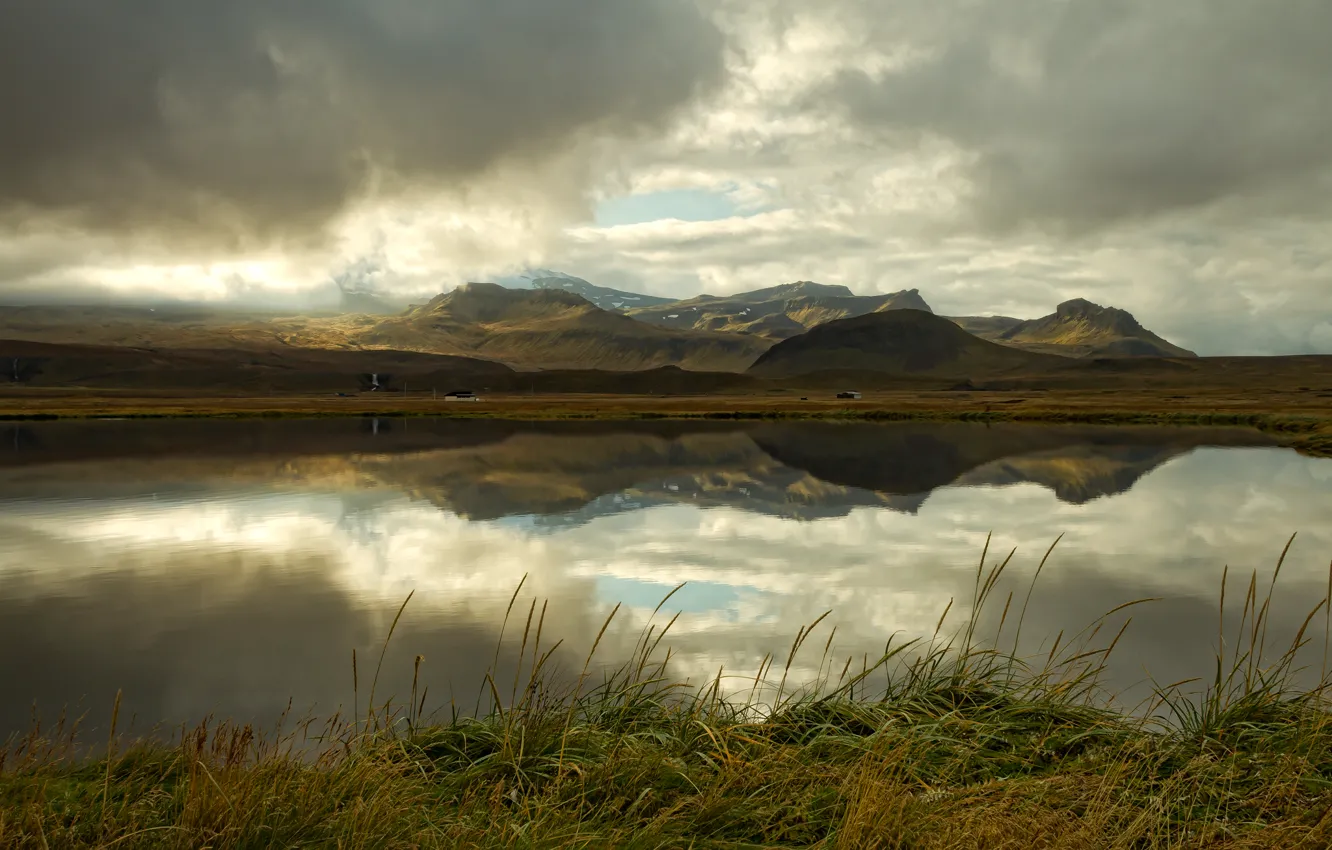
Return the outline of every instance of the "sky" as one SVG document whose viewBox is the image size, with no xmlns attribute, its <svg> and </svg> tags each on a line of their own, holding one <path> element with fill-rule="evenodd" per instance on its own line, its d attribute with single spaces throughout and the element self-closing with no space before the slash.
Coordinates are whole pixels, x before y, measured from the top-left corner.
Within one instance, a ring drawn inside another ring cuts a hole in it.
<svg viewBox="0 0 1332 850">
<path fill-rule="evenodd" d="M 1072 296 L 1130 310 L 1149 328 L 1201 354 L 1332 353 L 1332 6 L 1322 0 L 671 0 L 174 0 L 50 0 L 0 6 L 0 303 L 173 298 L 296 306 L 335 300 L 338 279 L 412 298 L 538 266 L 656 295 L 722 294 L 802 279 L 836 284 L 867 294 L 917 288 L 940 314 L 1040 316 Z"/>
</svg>

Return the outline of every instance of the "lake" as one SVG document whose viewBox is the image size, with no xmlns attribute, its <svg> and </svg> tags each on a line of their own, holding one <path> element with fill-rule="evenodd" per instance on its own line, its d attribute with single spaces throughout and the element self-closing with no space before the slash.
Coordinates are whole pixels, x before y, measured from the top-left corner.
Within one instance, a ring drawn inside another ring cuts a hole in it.
<svg viewBox="0 0 1332 850">
<path fill-rule="evenodd" d="M 626 659 L 658 602 L 684 581 L 654 622 L 679 614 L 666 639 L 675 675 L 702 682 L 723 670 L 736 693 L 769 654 L 782 665 L 798 630 L 829 611 L 792 667 L 792 682 L 815 678 L 826 650 L 834 658 L 878 658 L 887 642 L 931 635 L 951 601 L 945 632 L 964 622 L 972 606 L 978 561 L 990 533 L 990 563 L 1015 553 L 979 623 L 982 640 L 992 640 L 1008 593 L 1014 601 L 998 645 L 1012 647 L 1016 617 L 1045 550 L 1063 534 L 1034 588 L 1021 626 L 1021 654 L 1042 652 L 1124 602 L 1155 597 L 1112 618 L 1107 634 L 1133 616 L 1105 671 L 1106 688 L 1134 701 L 1161 684 L 1211 673 L 1223 569 L 1230 568 L 1226 623 L 1232 633 L 1251 571 L 1266 583 L 1289 536 L 1298 531 L 1276 589 L 1269 645 L 1285 645 L 1327 588 L 1332 546 L 1332 460 L 1303 457 L 1247 430 L 919 423 L 889 425 L 783 422 L 518 422 L 412 419 L 192 420 L 0 423 L 0 738 L 51 722 L 64 710 L 85 716 L 87 729 L 104 729 L 117 691 L 123 691 L 121 725 L 142 732 L 218 716 L 270 726 L 284 713 L 323 717 L 365 702 L 382 643 L 403 601 L 413 592 L 385 656 L 376 698 L 408 696 L 417 654 L 428 708 L 474 707 L 514 592 L 523 582 L 507 632 L 520 635 L 532 605 L 546 604 L 541 640 L 560 676 L 575 676 L 609 613 L 620 606 L 597 651 L 602 663 Z M 512 682 L 517 641 L 504 644 L 498 681 Z M 352 651 L 357 653 L 359 686 L 353 690 Z"/>
</svg>

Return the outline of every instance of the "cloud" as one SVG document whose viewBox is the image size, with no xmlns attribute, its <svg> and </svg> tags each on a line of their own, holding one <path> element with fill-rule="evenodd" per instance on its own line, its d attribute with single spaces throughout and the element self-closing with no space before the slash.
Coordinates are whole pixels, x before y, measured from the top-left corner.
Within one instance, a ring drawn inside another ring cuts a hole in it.
<svg viewBox="0 0 1332 850">
<path fill-rule="evenodd" d="M 916 287 L 941 314 L 1041 316 L 1066 298 L 1081 297 L 1130 310 L 1149 328 L 1203 355 L 1331 352 L 1332 252 L 1325 235 L 1332 212 L 1332 94 L 1324 49 L 1332 11 L 1318 0 L 1151 3 L 1132 0 L 699 0 L 701 9 L 660 0 L 614 6 L 607 0 L 559 0 L 529 9 L 516 0 L 469 12 L 456 0 L 435 9 L 464 28 L 476 49 L 427 55 L 416 48 L 434 39 L 429 18 L 408 36 L 393 28 L 422 0 L 335 0 L 305 28 L 289 27 L 308 6 L 242 3 L 210 11 L 210 42 L 181 10 L 154 24 L 180 43 L 146 38 L 136 16 L 105 18 L 106 44 L 146 41 L 138 65 L 115 65 L 84 87 L 67 63 L 24 75 L 92 110 L 37 111 L 33 127 L 95 129 L 103 140 L 42 147 L 39 170 L 0 157 L 0 301 L 136 299 L 336 304 L 338 273 L 373 262 L 376 288 L 394 299 L 420 300 L 467 280 L 495 279 L 527 266 L 559 269 L 598 283 L 669 296 L 718 294 L 803 279 L 843 284 L 862 294 Z M 743 215 L 713 222 L 647 222 L 629 227 L 592 227 L 592 202 L 682 189 L 722 193 Z M 34 55 L 19 24 L 72 2 L 0 10 L 0 63 Z M 80 30 L 65 48 L 105 64 L 118 54 Z M 266 77 L 221 61 L 257 42 Z M 152 120 L 113 134 L 113 118 L 146 101 Z M 149 90 L 121 84 L 135 68 L 164 68 Z M 331 216 L 333 236 L 320 246 L 294 244 L 292 237 L 318 232 Z M 29 85 L 19 112 L 59 101 Z M 566 16 L 600 28 L 555 39 Z M 287 237 L 280 246 L 217 244 L 258 237 Z M 186 90 L 198 108 L 183 112 L 165 95 Z M 16 186 L 42 189 L 45 207 L 15 195 Z M 307 205 L 298 189 L 333 187 Z M 333 175 L 330 183 L 302 182 L 302 174 Z"/>
<path fill-rule="evenodd" d="M 1246 0 L 1181 0 L 1167 4 L 1138 0 L 991 0 L 987 2 L 848 0 L 837 13 L 854 15 L 866 34 L 862 46 L 878 58 L 877 67 L 846 67 L 817 91 L 817 98 L 842 108 L 853 121 L 893 146 L 911 147 L 925 139 L 942 140 L 957 147 L 959 163 L 974 189 L 975 217 L 987 228 L 1003 230 L 1026 222 L 1073 233 L 1131 219 L 1245 199 L 1271 212 L 1327 210 L 1327 182 L 1332 172 L 1332 54 L 1326 47 L 1332 32 L 1332 5 L 1314 0 L 1262 4 Z"/>
<path fill-rule="evenodd" d="M 542 162 L 585 137 L 631 135 L 657 126 L 721 77 L 723 41 L 718 29 L 688 0 L 386 0 L 231 0 L 227 2 L 131 0 L 110 4 L 88 0 L 55 0 L 0 7 L 0 99 L 5 103 L 6 129 L 0 136 L 0 223 L 33 227 L 53 218 L 92 230 L 122 234 L 148 230 L 178 240 L 242 245 L 278 237 L 308 237 L 366 193 L 457 186 L 504 165 Z"/>
</svg>

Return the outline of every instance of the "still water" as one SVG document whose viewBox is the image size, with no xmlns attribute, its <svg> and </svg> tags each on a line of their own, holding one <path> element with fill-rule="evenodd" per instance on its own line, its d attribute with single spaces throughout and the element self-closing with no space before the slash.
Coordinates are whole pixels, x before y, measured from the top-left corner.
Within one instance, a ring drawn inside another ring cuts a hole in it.
<svg viewBox="0 0 1332 850">
<path fill-rule="evenodd" d="M 797 630 L 830 610 L 792 676 L 813 676 L 833 625 L 832 655 L 876 658 L 887 641 L 931 634 L 949 602 L 954 626 L 969 615 L 978 559 L 991 531 L 991 561 L 1017 549 L 993 610 L 982 614 L 982 635 L 997 626 L 1004 594 L 1021 600 L 1044 551 L 1063 534 L 1032 594 L 1022 630 L 1022 652 L 1036 652 L 1123 602 L 1145 597 L 1105 671 L 1107 688 L 1127 695 L 1208 672 L 1217 640 L 1222 568 L 1230 567 L 1232 601 L 1253 569 L 1266 581 L 1288 536 L 1298 531 L 1276 592 L 1270 644 L 1286 642 L 1326 589 L 1332 546 L 1332 461 L 1303 457 L 1248 431 L 948 424 L 524 423 L 420 420 L 39 422 L 0 426 L 0 739 L 68 710 L 104 727 L 117 690 L 136 731 L 196 722 L 209 715 L 271 725 L 290 705 L 297 715 L 328 715 L 353 704 L 352 649 L 360 659 L 360 703 L 394 613 L 414 590 L 386 656 L 377 696 L 407 695 L 416 654 L 429 707 L 472 705 L 495 652 L 507 605 L 520 582 L 518 630 L 532 600 L 548 602 L 542 640 L 566 674 L 577 671 L 609 612 L 622 606 L 597 653 L 607 663 L 626 657 L 659 600 L 684 581 L 657 621 L 681 612 L 668 638 L 679 677 L 752 674 L 769 652 L 784 659 Z"/>
</svg>

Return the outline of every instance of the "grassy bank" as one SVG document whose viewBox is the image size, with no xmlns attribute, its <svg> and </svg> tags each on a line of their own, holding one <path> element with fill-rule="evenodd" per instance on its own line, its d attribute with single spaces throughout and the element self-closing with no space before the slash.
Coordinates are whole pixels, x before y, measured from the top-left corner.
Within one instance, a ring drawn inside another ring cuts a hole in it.
<svg viewBox="0 0 1332 850">
<path fill-rule="evenodd" d="M 1209 682 L 1162 685 L 1149 706 L 1114 708 L 1097 681 L 1136 603 L 1114 610 L 1076 636 L 1059 636 L 1040 658 L 1019 658 L 994 647 L 1017 641 L 1024 610 L 1022 596 L 993 600 L 1004 611 L 991 641 L 977 634 L 979 618 L 1005 567 L 978 571 L 971 617 L 957 629 L 916 642 L 887 645 L 881 658 L 834 663 L 816 622 L 800 630 L 785 658 L 768 659 L 746 691 L 724 675 L 694 688 L 672 682 L 662 640 L 671 623 L 647 629 L 630 661 L 606 674 L 594 671 L 595 644 L 577 684 L 557 688 L 545 665 L 554 653 L 535 604 L 524 613 L 518 678 L 504 682 L 488 677 L 481 691 L 498 707 L 475 719 L 454 713 L 441 722 L 422 718 L 416 692 L 402 708 L 376 702 L 374 671 L 364 718 L 264 737 L 247 727 L 201 725 L 183 732 L 177 746 L 109 742 L 109 754 L 89 760 L 73 757 L 72 733 L 38 731 L 9 750 L 0 771 L 0 847 L 246 847 L 820 847 L 985 848 L 1332 847 L 1332 720 L 1324 686 L 1296 690 L 1297 655 L 1310 648 L 1309 631 L 1330 630 L 1326 598 L 1311 611 L 1292 647 L 1264 663 L 1271 585 L 1255 576 L 1242 588 L 1243 615 Z M 821 676 L 808 687 L 788 688 L 788 674 L 800 653 L 819 653 Z"/>
<path fill-rule="evenodd" d="M 474 404 L 377 406 L 355 405 L 176 405 L 110 404 L 93 407 L 20 410 L 0 410 L 0 421 L 46 421 L 108 418 L 141 419 L 218 418 L 222 419 L 439 418 L 537 421 L 616 420 L 844 421 L 883 422 L 938 421 L 989 423 L 1196 426 L 1243 426 L 1276 436 L 1281 444 L 1314 456 L 1332 456 L 1332 411 L 1274 412 L 1214 409 L 1169 409 L 1145 405 L 1139 408 L 1098 405 L 1037 406 L 996 401 L 982 405 L 949 404 L 914 398 L 908 402 L 872 402 L 852 404 L 733 404 L 706 402 L 637 405 L 612 403 L 491 405 Z"/>
</svg>

